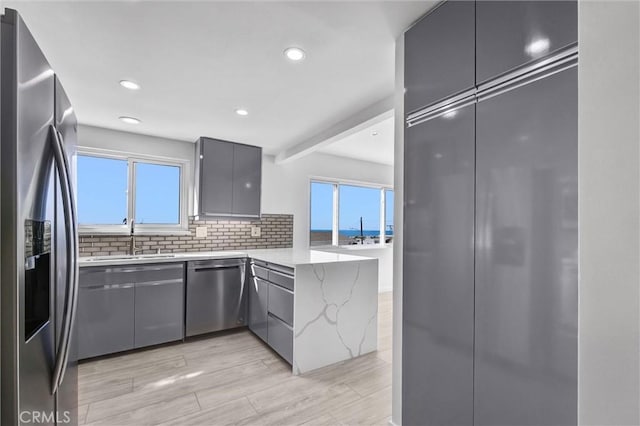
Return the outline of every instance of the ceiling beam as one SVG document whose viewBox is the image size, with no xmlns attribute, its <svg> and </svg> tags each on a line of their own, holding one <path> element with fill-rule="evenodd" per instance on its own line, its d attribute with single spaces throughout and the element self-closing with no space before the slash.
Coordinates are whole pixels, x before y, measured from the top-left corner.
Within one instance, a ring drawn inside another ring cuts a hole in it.
<svg viewBox="0 0 640 426">
<path fill-rule="evenodd" d="M 290 147 L 286 148 L 276 155 L 275 160 L 275 164 L 281 164 L 293 161 L 310 154 L 322 148 L 361 130 L 381 122 L 388 118 L 393 117 L 394 96 L 390 96 L 377 102 L 310 138 Z"/>
</svg>

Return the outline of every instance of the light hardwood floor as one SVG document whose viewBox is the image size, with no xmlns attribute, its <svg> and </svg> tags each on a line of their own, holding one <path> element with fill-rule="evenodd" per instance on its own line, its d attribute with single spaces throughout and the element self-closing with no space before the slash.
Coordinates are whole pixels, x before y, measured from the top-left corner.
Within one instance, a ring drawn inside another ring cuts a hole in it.
<svg viewBox="0 0 640 426">
<path fill-rule="evenodd" d="M 81 424 L 120 425 L 325 425 L 387 425 L 391 414 L 392 293 L 382 293 L 379 299 L 378 351 L 352 360 L 323 368 L 301 376 L 291 376 L 291 367 L 248 331 L 243 330 L 81 363 L 79 369 L 79 416 Z"/>
</svg>

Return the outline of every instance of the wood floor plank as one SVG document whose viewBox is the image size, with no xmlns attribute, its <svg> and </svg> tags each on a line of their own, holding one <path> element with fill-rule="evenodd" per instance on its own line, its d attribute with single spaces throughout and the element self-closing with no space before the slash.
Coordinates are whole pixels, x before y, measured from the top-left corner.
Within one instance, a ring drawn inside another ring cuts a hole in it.
<svg viewBox="0 0 640 426">
<path fill-rule="evenodd" d="M 83 381 L 79 383 L 78 390 L 78 404 L 83 405 L 129 393 L 133 391 L 133 378 L 129 377 L 124 378 L 115 378 L 113 379 L 105 378 L 99 381 Z"/>
<path fill-rule="evenodd" d="M 245 396 L 240 398 L 232 401 L 212 409 L 204 410 L 160 424 L 162 426 L 208 426 L 231 425 L 250 417 L 255 416 L 257 413 Z"/>
<path fill-rule="evenodd" d="M 102 419 L 87 425 L 132 426 L 155 425 L 160 422 L 179 418 L 201 411 L 194 393 L 172 399 L 162 401 L 152 404 L 138 407 L 133 410 L 124 412 L 117 415 Z M 89 413 L 91 415 L 91 407 Z"/>
<path fill-rule="evenodd" d="M 348 425 L 367 425 L 376 424 L 382 419 L 388 419 L 391 415 L 391 406 L 389 402 L 391 398 L 391 387 L 389 386 L 381 390 L 366 397 L 344 405 L 335 409 L 332 414 L 341 424 Z"/>
</svg>

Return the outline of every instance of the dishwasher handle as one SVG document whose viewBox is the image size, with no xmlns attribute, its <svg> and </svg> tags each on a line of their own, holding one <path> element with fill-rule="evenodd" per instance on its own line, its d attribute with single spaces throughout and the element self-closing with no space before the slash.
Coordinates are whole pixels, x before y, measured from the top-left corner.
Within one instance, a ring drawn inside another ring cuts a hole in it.
<svg viewBox="0 0 640 426">
<path fill-rule="evenodd" d="M 221 266 L 201 267 L 197 268 L 199 267 L 190 268 L 190 270 L 197 272 L 208 271 L 216 270 L 235 269 L 240 267 L 243 265 L 237 264 L 239 265 L 227 266 Z"/>
<path fill-rule="evenodd" d="M 188 269 L 193 271 L 206 270 L 225 268 L 231 268 L 244 267 L 245 263 L 245 259 L 221 259 L 219 260 L 191 261 L 187 265 Z"/>
</svg>

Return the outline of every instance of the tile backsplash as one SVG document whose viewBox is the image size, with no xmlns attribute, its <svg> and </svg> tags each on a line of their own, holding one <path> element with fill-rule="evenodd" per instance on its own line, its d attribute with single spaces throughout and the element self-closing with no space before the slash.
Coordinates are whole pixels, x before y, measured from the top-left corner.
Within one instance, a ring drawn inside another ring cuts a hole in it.
<svg viewBox="0 0 640 426">
<path fill-rule="evenodd" d="M 136 245 L 139 249 L 138 254 L 152 254 L 157 253 L 159 248 L 162 253 L 252 249 L 263 248 L 287 248 L 292 247 L 293 239 L 293 215 L 279 214 L 263 214 L 260 220 L 241 220 L 225 219 L 189 220 L 189 235 L 148 235 L 136 236 Z M 129 253 L 130 236 L 117 235 L 97 234 L 92 235 L 82 234 L 80 238 L 80 256 L 124 255 Z M 207 227 L 207 237 L 196 237 L 196 227 Z M 260 227 L 260 237 L 251 237 L 251 227 Z"/>
</svg>

